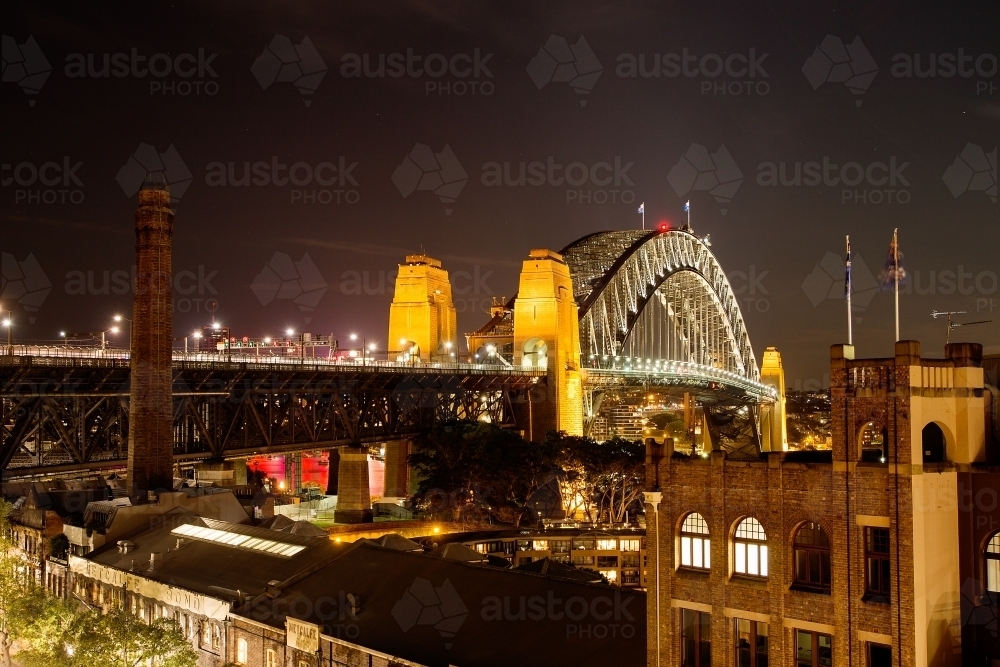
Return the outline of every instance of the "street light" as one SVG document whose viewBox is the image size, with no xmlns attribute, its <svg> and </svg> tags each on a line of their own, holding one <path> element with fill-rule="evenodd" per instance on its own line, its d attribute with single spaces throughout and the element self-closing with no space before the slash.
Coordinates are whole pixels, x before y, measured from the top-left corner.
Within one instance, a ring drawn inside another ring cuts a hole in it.
<svg viewBox="0 0 1000 667">
<path fill-rule="evenodd" d="M 7 310 L 6 311 L 0 310 L 0 312 L 7 312 L 7 317 L 2 321 L 2 325 L 7 328 L 7 337 L 8 355 L 13 355 L 12 338 L 12 333 L 13 323 L 11 311 Z"/>
<path fill-rule="evenodd" d="M 129 335 L 128 349 L 130 353 L 133 346 L 132 333 L 133 321 L 130 319 L 118 314 L 113 316 L 113 320 L 116 322 L 121 322 L 123 321 L 128 323 Z"/>
<path fill-rule="evenodd" d="M 106 333 L 111 332 L 109 333 L 116 334 L 119 332 L 119 328 L 115 326 L 111 327 L 111 328 L 101 331 L 101 349 L 102 351 L 106 349 Z"/>
</svg>

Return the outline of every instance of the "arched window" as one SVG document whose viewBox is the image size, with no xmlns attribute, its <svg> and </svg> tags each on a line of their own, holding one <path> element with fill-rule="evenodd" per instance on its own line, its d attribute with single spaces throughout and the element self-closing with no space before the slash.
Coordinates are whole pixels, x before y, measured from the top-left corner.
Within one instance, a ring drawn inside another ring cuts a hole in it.
<svg viewBox="0 0 1000 667">
<path fill-rule="evenodd" d="M 924 463 L 939 463 L 945 461 L 945 438 L 942 429 L 936 424 L 932 422 L 926 425 L 922 430 L 922 450 Z"/>
<path fill-rule="evenodd" d="M 734 536 L 734 569 L 736 574 L 760 577 L 768 577 L 768 550 L 766 534 L 760 523 L 751 516 L 742 520 L 737 526 Z"/>
<path fill-rule="evenodd" d="M 681 526 L 681 554 L 680 563 L 682 567 L 706 570 L 710 569 L 710 546 L 709 531 L 706 520 L 699 513 L 690 513 L 685 518 Z"/>
<path fill-rule="evenodd" d="M 885 463 L 887 458 L 887 440 L 885 427 L 879 427 L 873 422 L 867 422 L 861 429 L 859 436 L 860 460 L 864 462 L 877 463 Z"/>
<path fill-rule="evenodd" d="M 988 592 L 1000 593 L 1000 533 L 996 533 L 990 540 L 986 548 L 985 557 L 986 581 L 986 588 Z"/>
<path fill-rule="evenodd" d="M 547 368 L 547 344 L 540 338 L 532 338 L 525 342 L 522 351 L 522 366 L 526 368 Z"/>
<path fill-rule="evenodd" d="M 828 536 L 820 525 L 812 522 L 807 522 L 800 527 L 794 538 L 794 580 L 796 585 L 829 593 L 831 584 L 830 546 Z"/>
</svg>

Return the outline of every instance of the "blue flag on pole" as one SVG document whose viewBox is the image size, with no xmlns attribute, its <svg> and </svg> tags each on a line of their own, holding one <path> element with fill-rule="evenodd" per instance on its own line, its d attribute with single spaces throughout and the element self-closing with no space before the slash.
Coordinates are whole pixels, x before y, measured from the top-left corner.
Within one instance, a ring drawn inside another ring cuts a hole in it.
<svg viewBox="0 0 1000 667">
<path fill-rule="evenodd" d="M 644 203 L 642 203 L 638 208 L 638 213 L 644 213 Z"/>
<path fill-rule="evenodd" d="M 852 287 L 851 282 L 851 251 L 849 237 L 847 237 L 846 245 L 845 284 L 845 298 L 850 300 Z"/>
</svg>

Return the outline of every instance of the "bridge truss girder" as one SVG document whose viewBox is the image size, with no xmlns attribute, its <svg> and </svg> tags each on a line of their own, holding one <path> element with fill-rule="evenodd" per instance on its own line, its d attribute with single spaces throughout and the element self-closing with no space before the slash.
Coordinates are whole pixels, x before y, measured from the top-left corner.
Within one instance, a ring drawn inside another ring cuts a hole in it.
<svg viewBox="0 0 1000 667">
<path fill-rule="evenodd" d="M 496 371 L 442 373 L 418 368 L 334 369 L 322 366 L 270 367 L 265 364 L 174 363 L 174 460 L 213 460 L 287 451 L 319 449 L 360 442 L 371 442 L 418 433 L 437 422 L 465 419 L 486 420 L 506 426 L 514 425 L 514 406 L 540 377 Z M 22 358 L 0 359 L 0 462 L 7 477 L 59 471 L 119 467 L 126 462 L 128 443 L 129 369 L 126 361 Z"/>
</svg>

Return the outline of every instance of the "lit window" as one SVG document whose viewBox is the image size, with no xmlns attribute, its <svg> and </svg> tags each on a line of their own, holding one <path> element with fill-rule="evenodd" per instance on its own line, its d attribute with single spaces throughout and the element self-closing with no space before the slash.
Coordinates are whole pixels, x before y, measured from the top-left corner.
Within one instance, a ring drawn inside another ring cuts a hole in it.
<svg viewBox="0 0 1000 667">
<path fill-rule="evenodd" d="M 617 550 L 617 540 L 613 539 L 598 539 L 596 548 L 599 550 Z"/>
<path fill-rule="evenodd" d="M 986 577 L 986 589 L 991 592 L 1000 593 L 1000 532 L 992 536 L 987 546 L 985 555 Z"/>
<path fill-rule="evenodd" d="M 619 542 L 621 551 L 627 551 L 636 552 L 640 551 L 640 539 L 621 539 Z"/>
<path fill-rule="evenodd" d="M 737 618 L 735 622 L 736 638 L 736 667 L 768 667 L 768 624 L 766 623 Z"/>
<path fill-rule="evenodd" d="M 681 527 L 681 566 L 699 569 L 710 569 L 710 546 L 709 531 L 707 523 L 699 513 L 690 513 L 684 520 Z"/>
<path fill-rule="evenodd" d="M 752 517 L 748 517 L 740 522 L 734 535 L 734 558 L 735 570 L 737 574 L 761 577 L 768 577 L 768 551 L 766 534 L 760 523 Z"/>
<path fill-rule="evenodd" d="M 534 550 L 539 551 L 543 551 L 548 550 L 548 540 L 534 540 L 533 543 Z"/>
<path fill-rule="evenodd" d="M 821 592 L 829 592 L 831 584 L 830 547 L 827 535 L 821 526 L 815 523 L 807 522 L 797 531 L 794 541 L 794 571 L 795 583 L 800 586 L 815 589 Z"/>
<path fill-rule="evenodd" d="M 277 667 L 277 661 L 276 652 L 272 649 L 267 649 L 265 655 L 265 667 Z"/>
<path fill-rule="evenodd" d="M 241 664 L 246 664 L 248 657 L 248 648 L 247 641 L 241 637 L 237 642 L 237 662 Z"/>
</svg>

